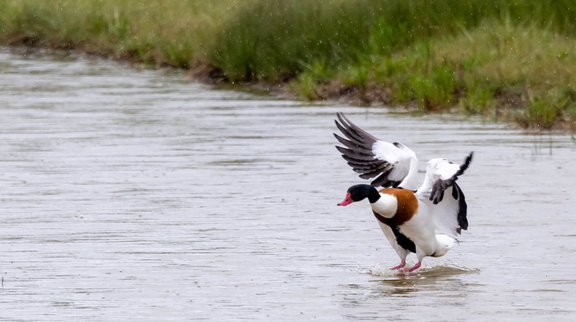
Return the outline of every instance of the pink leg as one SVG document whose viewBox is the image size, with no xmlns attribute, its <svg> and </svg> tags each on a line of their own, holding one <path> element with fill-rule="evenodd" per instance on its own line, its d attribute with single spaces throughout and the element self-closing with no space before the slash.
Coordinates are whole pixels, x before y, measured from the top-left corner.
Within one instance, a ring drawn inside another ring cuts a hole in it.
<svg viewBox="0 0 576 322">
<path fill-rule="evenodd" d="M 421 261 L 418 262 L 412 267 L 406 270 L 405 272 L 411 272 L 417 269 L 421 266 Z"/>
<path fill-rule="evenodd" d="M 406 263 L 407 262 L 403 259 L 402 259 L 400 264 L 394 267 L 390 268 L 392 270 L 397 270 L 402 268 L 405 267 Z"/>
</svg>

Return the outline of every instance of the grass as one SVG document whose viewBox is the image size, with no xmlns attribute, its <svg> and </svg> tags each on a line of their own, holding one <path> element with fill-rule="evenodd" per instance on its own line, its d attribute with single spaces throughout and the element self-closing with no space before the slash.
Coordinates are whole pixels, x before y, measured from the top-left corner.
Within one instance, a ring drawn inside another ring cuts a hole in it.
<svg viewBox="0 0 576 322">
<path fill-rule="evenodd" d="M 482 114 L 516 120 L 525 127 L 535 127 L 549 128 L 558 121 L 571 117 L 570 110 L 574 108 L 576 87 L 576 40 L 532 25 L 519 26 L 506 22 L 488 21 L 477 28 L 452 36 L 445 37 L 434 42 L 418 43 L 395 54 L 374 69 L 373 82 L 382 83 L 387 82 L 394 90 L 396 99 L 401 102 L 417 100 L 419 108 L 435 110 L 454 106 L 464 113 Z"/>
<path fill-rule="evenodd" d="M 576 11 L 569 0 L 558 0 L 544 3 L 533 0 L 520 0 L 512 2 L 503 0 L 482 1 L 478 0 L 442 0 L 438 1 L 416 0 L 358 0 L 354 1 L 292 0 L 258 1 L 253 5 L 242 8 L 217 35 L 215 47 L 210 53 L 211 62 L 235 80 L 268 79 L 283 79 L 286 73 L 299 73 L 304 65 L 319 60 L 334 68 L 369 60 L 370 56 L 387 56 L 421 41 L 432 41 L 435 37 L 455 34 L 478 27 L 485 21 L 507 19 L 516 24 L 530 21 L 536 25 L 546 27 L 557 33 L 574 34 Z"/>
<path fill-rule="evenodd" d="M 317 99 L 348 96 L 363 102 L 412 106 L 423 112 L 450 112 L 482 115 L 492 119 L 514 122 L 525 128 L 566 128 L 576 130 L 576 9 L 571 0 L 554 0 L 545 2 L 534 0 L 435 0 L 244 0 L 224 0 L 216 1 L 186 0 L 166 2 L 147 0 L 4 0 L 0 12 L 0 43 L 77 50 L 148 64 L 200 70 L 212 77 L 233 83 L 268 82 L 283 84 L 305 99 Z"/>
<path fill-rule="evenodd" d="M 20 45 L 66 49 L 73 49 L 118 58 L 129 59 L 147 64 L 166 65 L 183 68 L 190 68 L 206 49 L 212 46 L 213 36 L 230 14 L 234 13 L 246 1 L 236 0 L 221 0 L 217 2 L 197 0 L 165 1 L 141 0 L 125 0 L 121 1 L 103 0 L 2 0 L 0 11 L 0 42 L 10 45 Z"/>
</svg>

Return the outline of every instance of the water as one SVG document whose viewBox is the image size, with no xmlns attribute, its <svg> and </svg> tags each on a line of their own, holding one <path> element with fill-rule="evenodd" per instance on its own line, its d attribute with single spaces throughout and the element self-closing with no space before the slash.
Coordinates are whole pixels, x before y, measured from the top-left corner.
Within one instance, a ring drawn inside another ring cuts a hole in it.
<svg viewBox="0 0 576 322">
<path fill-rule="evenodd" d="M 188 81 L 184 75 L 173 71 L 136 70 L 113 62 L 46 55 L 20 55 L 0 50 L 0 252 L 1 256 L 0 321 L 172 321 L 195 320 L 222 321 L 327 321 L 384 320 L 413 321 L 575 320 L 576 221 L 574 188 L 576 145 L 568 135 L 529 135 L 497 125 L 442 116 L 415 117 L 378 108 L 369 109 L 337 104 L 311 104 L 212 88 Z M 469 170 L 459 181 L 468 198 L 470 227 L 457 246 L 443 258 L 426 258 L 422 269 L 406 277 L 387 270 L 399 261 L 383 236 L 366 203 L 336 208 L 349 186 L 360 182 L 334 149 L 335 112 L 344 111 L 354 122 L 381 138 L 405 143 L 419 154 L 422 169 L 428 158 L 445 156 L 459 163 L 472 149 L 477 154 Z"/>
</svg>

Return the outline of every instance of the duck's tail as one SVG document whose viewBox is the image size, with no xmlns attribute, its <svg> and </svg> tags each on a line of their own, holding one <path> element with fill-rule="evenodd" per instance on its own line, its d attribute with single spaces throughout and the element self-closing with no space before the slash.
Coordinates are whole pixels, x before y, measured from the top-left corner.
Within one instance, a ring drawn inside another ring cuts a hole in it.
<svg viewBox="0 0 576 322">
<path fill-rule="evenodd" d="M 446 235 L 442 234 L 436 234 L 436 238 L 437 244 L 436 250 L 432 256 L 436 257 L 440 257 L 446 254 L 450 248 L 456 244 L 457 244 L 457 240 Z"/>
</svg>

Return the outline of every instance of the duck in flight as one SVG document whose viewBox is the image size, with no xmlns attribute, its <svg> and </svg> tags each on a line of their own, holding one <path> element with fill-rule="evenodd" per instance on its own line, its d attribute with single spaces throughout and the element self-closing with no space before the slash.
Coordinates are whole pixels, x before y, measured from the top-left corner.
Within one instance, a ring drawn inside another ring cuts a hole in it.
<svg viewBox="0 0 576 322">
<path fill-rule="evenodd" d="M 473 151 L 466 158 L 461 166 L 442 158 L 428 160 L 424 182 L 418 186 L 418 160 L 415 153 L 403 144 L 396 142 L 391 143 L 380 140 L 357 126 L 341 113 L 337 113 L 336 125 L 344 137 L 334 134 L 336 138 L 343 146 L 335 146 L 348 164 L 363 179 L 372 179 L 371 184 L 360 184 L 352 186 L 348 189 L 344 200 L 337 205 L 345 206 L 368 198 L 373 212 L 384 234 L 400 258 L 400 264 L 390 269 L 403 269 L 406 265 L 406 258 L 409 253 L 415 253 L 419 261 L 405 272 L 412 272 L 421 266 L 423 258 L 427 256 L 438 257 L 443 256 L 457 242 L 456 237 L 468 228 L 467 213 L 467 206 L 463 192 L 456 182 L 472 162 Z"/>
</svg>

